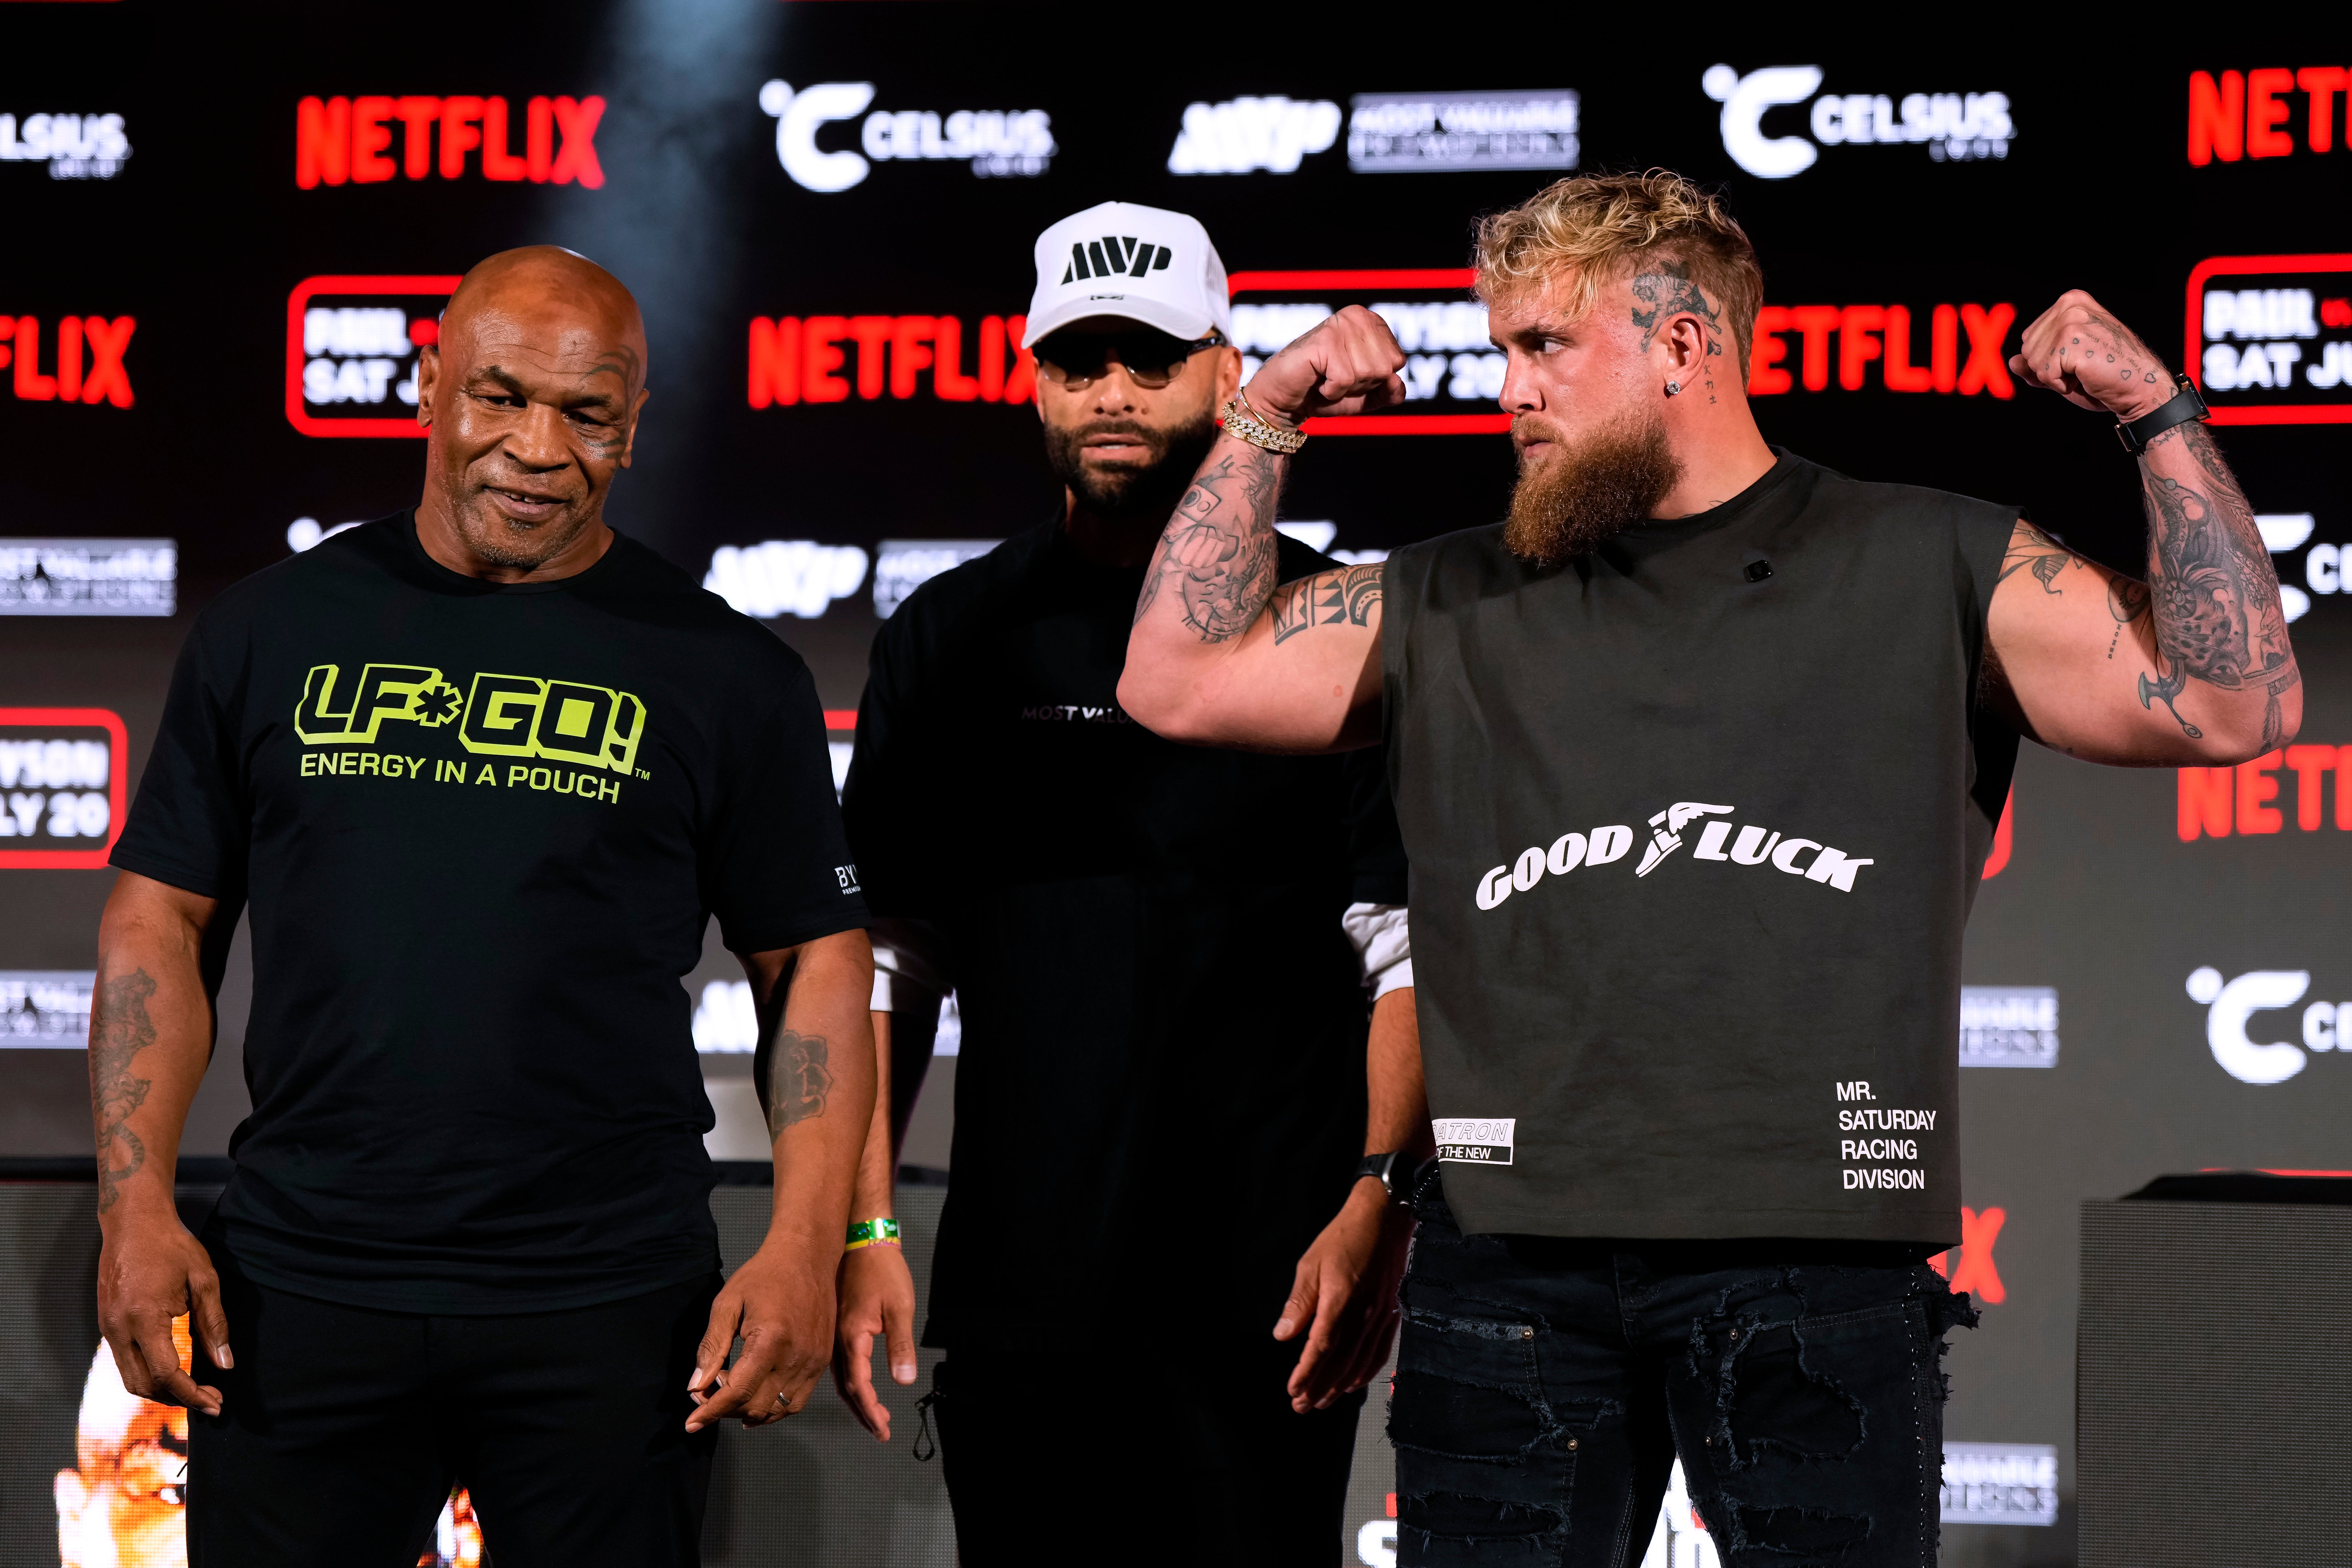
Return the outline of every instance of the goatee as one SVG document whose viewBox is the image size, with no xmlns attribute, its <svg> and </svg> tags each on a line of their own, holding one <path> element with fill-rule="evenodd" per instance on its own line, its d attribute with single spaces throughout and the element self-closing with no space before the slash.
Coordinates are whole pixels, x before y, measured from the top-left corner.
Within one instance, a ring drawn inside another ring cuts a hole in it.
<svg viewBox="0 0 2352 1568">
<path fill-rule="evenodd" d="M 1532 425 L 1556 446 L 1550 458 L 1532 465 L 1523 460 L 1507 521 L 1504 542 L 1513 553 L 1538 566 L 1555 566 L 1590 551 L 1649 516 L 1681 479 L 1682 467 L 1668 445 L 1664 421 L 1652 410 L 1637 410 L 1572 445 L 1553 429 L 1523 415 L 1520 428 Z"/>
<path fill-rule="evenodd" d="M 1213 412 L 1204 411 L 1195 422 L 1157 430 L 1132 420 L 1101 420 L 1066 429 L 1046 429 L 1046 451 L 1050 468 L 1087 510 L 1108 521 L 1148 520 L 1158 525 L 1172 512 L 1219 434 Z M 1141 465 L 1089 469 L 1084 462 L 1083 442 L 1093 436 L 1116 433 L 1143 444 L 1150 457 Z"/>
</svg>

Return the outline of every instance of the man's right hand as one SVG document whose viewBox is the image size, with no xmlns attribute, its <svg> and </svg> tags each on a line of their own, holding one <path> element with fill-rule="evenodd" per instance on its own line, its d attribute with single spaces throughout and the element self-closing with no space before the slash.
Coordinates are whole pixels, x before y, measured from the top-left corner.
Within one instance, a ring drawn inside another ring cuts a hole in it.
<svg viewBox="0 0 2352 1568">
<path fill-rule="evenodd" d="M 1295 425 L 1310 416 L 1354 415 L 1402 402 L 1405 391 L 1400 374 L 1406 359 L 1385 321 L 1361 306 L 1349 305 L 1321 322 L 1268 360 L 1244 389 L 1249 404 L 1262 415 Z"/>
<path fill-rule="evenodd" d="M 900 1246 L 873 1245 L 845 1253 L 841 1268 L 834 1372 L 838 1393 L 858 1420 L 878 1441 L 889 1440 L 891 1414 L 875 1391 L 870 1363 L 876 1337 L 885 1340 L 892 1377 L 900 1386 L 911 1385 L 917 1379 L 918 1363 L 914 1333 L 915 1293 L 910 1273 Z"/>
<path fill-rule="evenodd" d="M 136 1396 L 219 1415 L 224 1403 L 219 1389 L 197 1384 L 181 1366 L 171 1329 L 173 1319 L 189 1314 L 193 1341 L 205 1345 L 211 1362 L 224 1369 L 234 1366 L 217 1274 L 206 1250 L 169 1209 L 140 1217 L 118 1214 L 105 1228 L 99 1268 L 98 1299 L 100 1328 L 127 1390 Z"/>
</svg>

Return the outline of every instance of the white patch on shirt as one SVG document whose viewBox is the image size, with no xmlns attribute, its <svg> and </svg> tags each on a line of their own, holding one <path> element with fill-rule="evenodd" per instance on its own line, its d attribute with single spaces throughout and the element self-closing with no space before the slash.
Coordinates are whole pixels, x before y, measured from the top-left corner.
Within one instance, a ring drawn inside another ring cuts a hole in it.
<svg viewBox="0 0 2352 1568">
<path fill-rule="evenodd" d="M 1507 1165 L 1512 1164 L 1516 1119 L 1451 1118 L 1432 1120 L 1432 1127 L 1437 1148 L 1438 1161 Z"/>
</svg>

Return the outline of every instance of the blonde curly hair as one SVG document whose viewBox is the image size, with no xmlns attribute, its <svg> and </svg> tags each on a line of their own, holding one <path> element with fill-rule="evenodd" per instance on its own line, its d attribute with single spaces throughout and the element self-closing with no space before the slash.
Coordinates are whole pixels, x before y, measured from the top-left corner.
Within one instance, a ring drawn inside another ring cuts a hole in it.
<svg viewBox="0 0 2352 1568">
<path fill-rule="evenodd" d="M 1486 216 L 1478 225 L 1475 244 L 1475 295 L 1487 304 L 1559 282 L 1561 303 L 1574 315 L 1591 310 L 1601 285 L 1651 262 L 1672 262 L 1717 308 L 1720 319 L 1713 324 L 1732 336 L 1743 384 L 1747 375 L 1754 322 L 1762 300 L 1762 274 L 1753 247 L 1721 199 L 1672 171 L 1655 167 L 1643 173 L 1564 177 L 1516 207 Z"/>
</svg>

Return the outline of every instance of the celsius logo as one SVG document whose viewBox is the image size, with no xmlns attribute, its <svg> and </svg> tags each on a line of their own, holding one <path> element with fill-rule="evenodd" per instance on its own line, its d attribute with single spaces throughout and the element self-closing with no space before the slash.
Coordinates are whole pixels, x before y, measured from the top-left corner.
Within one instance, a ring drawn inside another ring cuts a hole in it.
<svg viewBox="0 0 2352 1568">
<path fill-rule="evenodd" d="M 877 92 L 871 82 L 822 82 L 796 92 L 788 82 L 772 79 L 761 87 L 757 102 L 763 112 L 776 119 L 775 149 L 780 165 L 795 183 L 813 192 L 830 194 L 849 189 L 867 178 L 872 162 L 955 161 L 967 163 L 977 177 L 1035 177 L 1045 173 L 1057 149 L 1047 110 L 959 110 L 944 115 L 928 110 L 867 110 Z M 815 138 L 821 126 L 865 115 L 858 139 L 865 153 L 819 150 Z"/>
<path fill-rule="evenodd" d="M 1804 66 L 1769 68 L 1744 74 L 1719 63 L 1706 69 L 1701 83 L 1707 96 L 1721 103 L 1720 128 L 1725 150 L 1742 169 L 1761 178 L 1780 179 L 1801 174 L 1817 161 L 1821 145 L 1926 144 L 1931 157 L 1939 162 L 2005 157 L 2015 133 L 2006 93 L 1910 93 L 1897 102 L 1886 94 L 1816 94 L 1824 78 L 1821 67 Z M 1812 142 L 1800 135 L 1767 136 L 1761 127 L 1767 110 L 1810 100 Z"/>
<path fill-rule="evenodd" d="M 1875 864 L 1874 859 L 1851 858 L 1842 850 L 1805 837 L 1786 837 L 1779 831 L 1727 820 L 1705 823 L 1692 858 L 1752 867 L 1769 862 L 1779 871 L 1851 893 L 1860 868 Z M 1529 847 L 1513 863 L 1494 868 L 1480 879 L 1475 896 L 1480 910 L 1496 909 L 1515 891 L 1529 892 L 1547 874 L 1564 875 L 1577 868 L 1612 864 L 1627 855 L 1634 839 L 1632 828 L 1621 824 L 1564 833 L 1547 847 Z M 1634 876 L 1645 879 L 1663 860 L 1684 846 L 1689 826 L 1706 816 L 1729 817 L 1737 807 L 1681 801 L 1648 819 L 1652 836 Z"/>
<path fill-rule="evenodd" d="M 1218 103 L 1193 102 L 1183 110 L 1181 128 L 1168 158 L 1168 172 L 1177 174 L 1234 174 L 1257 171 L 1286 174 L 1297 170 L 1305 154 L 1326 152 L 1336 142 L 1342 117 L 1338 104 L 1328 100 L 1295 100 L 1275 96 L 1241 98 Z"/>
<path fill-rule="evenodd" d="M 2312 980 L 2308 971 L 2253 971 L 2225 981 L 2214 967 L 2203 966 L 2188 976 L 2186 987 L 2190 999 L 2208 1007 L 2207 1039 L 2216 1061 L 2235 1079 L 2252 1085 L 2280 1084 L 2300 1072 L 2307 1063 L 2305 1050 L 2287 1042 L 2254 1043 L 2248 1032 L 2249 1020 L 2255 1012 L 2289 1007 L 2303 999 Z M 2315 1053 L 2352 1050 L 2352 1002 L 2315 1001 L 2304 1008 L 2302 1026 L 2304 1044 Z"/>
<path fill-rule="evenodd" d="M 14 114 L 0 114 L 0 162 L 45 162 L 51 179 L 110 179 L 120 173 L 131 152 L 121 114 L 36 114 L 26 115 L 20 123 Z"/>
</svg>

